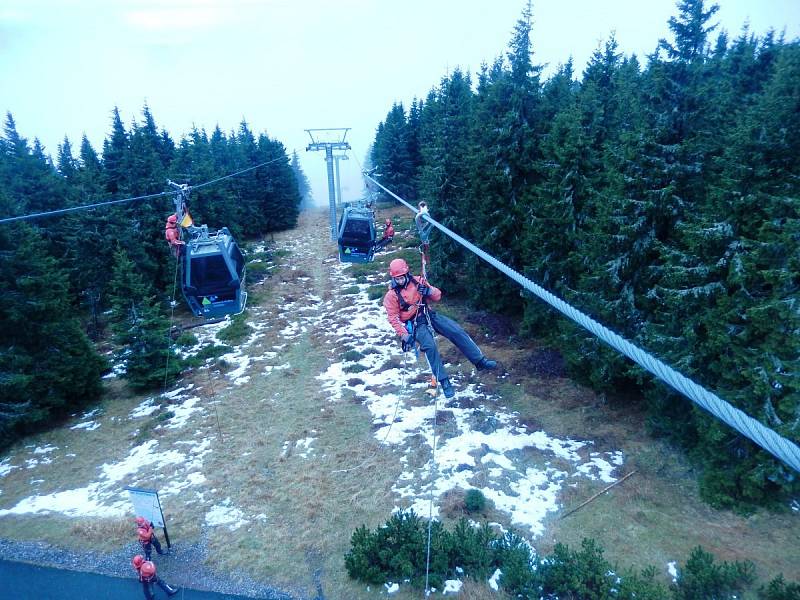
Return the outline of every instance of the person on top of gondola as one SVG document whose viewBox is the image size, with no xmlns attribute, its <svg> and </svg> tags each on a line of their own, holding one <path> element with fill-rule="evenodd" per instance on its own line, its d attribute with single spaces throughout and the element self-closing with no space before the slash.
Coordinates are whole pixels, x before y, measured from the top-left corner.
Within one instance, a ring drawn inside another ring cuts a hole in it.
<svg viewBox="0 0 800 600">
<path fill-rule="evenodd" d="M 168 217 L 165 228 L 165 237 L 169 244 L 176 258 L 180 257 L 181 253 L 181 246 L 185 245 L 184 241 L 180 240 L 180 233 L 177 224 L 177 214 L 173 214 Z"/>
<path fill-rule="evenodd" d="M 375 251 L 382 249 L 387 245 L 392 242 L 395 232 L 391 219 L 387 218 L 385 223 L 385 227 L 384 231 L 383 236 L 375 245 Z"/>
<path fill-rule="evenodd" d="M 389 266 L 389 273 L 392 279 L 390 287 L 383 300 L 383 305 L 389 322 L 406 347 L 416 342 L 425 354 L 434 376 L 442 387 L 445 398 L 452 398 L 455 393 L 442 361 L 433 336 L 433 330 L 451 341 L 474 365 L 479 370 L 497 370 L 497 362 L 486 357 L 477 345 L 461 326 L 451 319 L 438 314 L 429 307 L 428 302 L 437 302 L 441 300 L 442 294 L 441 290 L 429 284 L 424 277 L 416 278 L 410 273 L 406 261 L 402 259 L 393 259 Z M 411 332 L 406 326 L 411 322 Z"/>
</svg>

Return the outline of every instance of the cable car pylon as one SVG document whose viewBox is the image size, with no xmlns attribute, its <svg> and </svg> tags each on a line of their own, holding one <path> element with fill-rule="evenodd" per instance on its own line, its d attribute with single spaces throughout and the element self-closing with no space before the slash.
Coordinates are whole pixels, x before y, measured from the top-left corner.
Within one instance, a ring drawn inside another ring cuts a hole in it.
<svg viewBox="0 0 800 600">
<path fill-rule="evenodd" d="M 307 146 L 306 151 L 317 150 L 324 150 L 327 169 L 327 174 L 330 210 L 330 232 L 332 241 L 337 241 L 336 210 L 336 198 L 334 182 L 334 161 L 333 150 L 350 150 L 351 146 L 346 140 L 347 133 L 351 128 L 329 128 L 325 129 L 305 129 L 311 139 L 311 143 Z M 323 137 L 328 137 L 332 141 L 323 141 Z"/>
</svg>

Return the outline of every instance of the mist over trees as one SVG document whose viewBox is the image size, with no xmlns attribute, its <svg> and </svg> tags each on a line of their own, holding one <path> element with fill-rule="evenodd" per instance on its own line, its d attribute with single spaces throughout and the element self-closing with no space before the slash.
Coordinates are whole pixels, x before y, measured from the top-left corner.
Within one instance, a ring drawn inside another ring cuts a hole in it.
<svg viewBox="0 0 800 600">
<path fill-rule="evenodd" d="M 546 79 L 536 62 L 529 9 L 524 11 L 514 30 L 506 57 L 485 66 L 474 76 L 456 69 L 409 109 L 395 103 L 377 129 L 371 156 L 382 183 L 408 200 L 426 200 L 434 218 L 784 436 L 800 443 L 800 43 L 770 31 L 759 37 L 745 28 L 734 38 L 714 26 L 715 6 L 700 0 L 681 0 L 669 24 L 672 40 L 654 40 L 654 51 L 643 60 L 622 54 L 613 36 L 597 49 L 581 75 L 569 59 Z M 522 331 L 561 350 L 573 376 L 626 402 L 644 402 L 651 432 L 679 443 L 702 470 L 701 493 L 713 506 L 741 508 L 781 503 L 800 490 L 797 473 L 546 306 L 444 236 L 433 236 L 431 274 L 447 292 L 462 294 L 482 308 L 518 316 Z"/>
<path fill-rule="evenodd" d="M 18 435 L 49 424 L 95 402 L 101 393 L 100 376 L 109 367 L 93 343 L 111 334 L 128 365 L 127 382 L 137 390 L 156 387 L 165 381 L 167 310 L 173 289 L 175 262 L 164 239 L 165 218 L 175 210 L 171 197 L 158 197 L 69 213 L 58 216 L 0 225 L 0 272 L 4 301 L 0 305 L 0 448 Z M 12 114 L 7 114 L 0 142 L 0 217 L 24 215 L 164 192 L 167 179 L 196 186 L 266 162 L 270 163 L 192 192 L 189 207 L 196 223 L 207 223 L 211 229 L 226 226 L 241 240 L 296 226 L 301 200 L 308 195 L 308 183 L 296 156 L 290 159 L 283 144 L 262 134 L 255 134 L 244 119 L 236 131 L 194 129 L 176 143 L 166 130 L 158 128 L 148 105 L 127 129 L 117 108 L 111 112 L 111 128 L 99 153 L 84 136 L 77 147 L 67 137 L 58 147 L 54 162 L 35 138 L 32 144 L 18 132 Z M 178 373 L 174 360 L 169 379 Z"/>
</svg>

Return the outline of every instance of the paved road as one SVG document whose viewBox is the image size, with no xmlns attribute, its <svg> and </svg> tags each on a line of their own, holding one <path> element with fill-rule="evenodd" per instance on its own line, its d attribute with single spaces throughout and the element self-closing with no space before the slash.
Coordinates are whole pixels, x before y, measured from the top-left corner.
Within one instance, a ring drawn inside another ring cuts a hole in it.
<svg viewBox="0 0 800 600">
<path fill-rule="evenodd" d="M 143 600 L 144 597 L 141 586 L 135 578 L 123 578 L 45 567 L 24 563 L 0 560 L 0 597 L 4 600 Z M 183 588 L 172 599 L 177 600 L 248 600 L 243 596 L 216 593 Z M 166 598 L 166 594 L 156 586 L 156 599 Z"/>
</svg>

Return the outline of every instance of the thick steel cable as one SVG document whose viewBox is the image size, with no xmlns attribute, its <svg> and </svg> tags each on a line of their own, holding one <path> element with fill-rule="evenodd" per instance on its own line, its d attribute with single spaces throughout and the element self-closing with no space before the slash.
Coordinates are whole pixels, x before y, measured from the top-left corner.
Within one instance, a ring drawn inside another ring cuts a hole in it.
<svg viewBox="0 0 800 600">
<path fill-rule="evenodd" d="M 425 214 L 423 218 L 452 239 L 456 241 L 529 291 L 658 378 L 795 470 L 800 473 L 800 447 L 745 413 L 675 370 L 632 343 L 586 315 L 524 276 Z M 370 180 L 391 196 L 416 213 L 418 210 L 364 172 L 364 177 Z"/>
<path fill-rule="evenodd" d="M 217 183 L 221 181 L 256 169 L 273 163 L 286 158 L 286 156 L 282 156 L 242 170 L 197 185 L 190 186 L 190 189 L 196 189 Z"/>
</svg>

